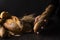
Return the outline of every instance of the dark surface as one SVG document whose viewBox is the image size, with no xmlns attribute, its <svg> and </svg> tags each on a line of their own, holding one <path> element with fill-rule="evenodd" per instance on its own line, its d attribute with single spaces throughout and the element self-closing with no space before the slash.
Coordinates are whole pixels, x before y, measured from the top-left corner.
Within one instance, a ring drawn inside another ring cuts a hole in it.
<svg viewBox="0 0 60 40">
<path fill-rule="evenodd" d="M 8 37 L 0 39 L 1 40 L 60 40 L 60 34 L 43 34 L 45 35 L 41 34 L 39 35 L 28 33 L 30 34 L 25 34 L 19 37 L 14 37 L 6 38 Z"/>
<path fill-rule="evenodd" d="M 45 8 L 48 4 L 53 4 L 57 7 L 59 4 L 59 0 L 58 1 L 56 0 L 8 0 L 4 1 L 6 0 L 1 0 L 0 3 L 1 3 L 0 6 L 0 12 L 5 10 L 6 11 L 7 11 L 12 14 L 20 17 L 21 16 L 26 15 L 24 14 L 28 14 L 35 13 L 37 15 L 41 14 L 41 13 Z"/>
<path fill-rule="evenodd" d="M 52 15 L 53 15 L 50 19 L 54 20 L 52 21 L 54 22 L 50 21 L 51 26 L 50 24 L 49 27 L 46 27 L 48 28 L 39 35 L 37 35 L 33 33 L 28 33 L 21 35 L 23 36 L 17 37 L 12 37 L 0 38 L 0 40 L 60 40 L 60 30 L 59 32 L 60 28 L 60 16 L 59 18 L 60 14 L 59 16 L 60 10 L 60 6 L 59 2 L 60 2 L 59 0 L 5 0 L 7 1 L 1 0 L 0 3 L 0 12 L 4 10 L 7 11 L 12 14 L 20 17 L 21 16 L 25 15 L 26 13 L 30 14 L 31 13 L 36 13 L 36 15 L 39 15 L 44 9 L 48 4 L 54 4 L 55 5 L 55 9 Z"/>
</svg>

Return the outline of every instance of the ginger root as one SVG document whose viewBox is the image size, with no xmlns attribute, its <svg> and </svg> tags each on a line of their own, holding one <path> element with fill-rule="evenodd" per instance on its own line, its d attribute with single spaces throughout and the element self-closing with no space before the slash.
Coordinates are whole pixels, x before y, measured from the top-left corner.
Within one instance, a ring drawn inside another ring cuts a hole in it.
<svg viewBox="0 0 60 40">
<path fill-rule="evenodd" d="M 39 21 L 37 21 L 34 25 L 34 29 L 33 27 L 34 32 L 37 32 L 38 28 L 42 26 L 44 19 L 47 19 L 45 18 L 49 16 L 47 15 L 50 15 L 52 11 L 54 6 L 52 5 L 48 5 L 45 10 L 40 16 L 39 14 L 40 18 L 39 16 Z"/>
</svg>

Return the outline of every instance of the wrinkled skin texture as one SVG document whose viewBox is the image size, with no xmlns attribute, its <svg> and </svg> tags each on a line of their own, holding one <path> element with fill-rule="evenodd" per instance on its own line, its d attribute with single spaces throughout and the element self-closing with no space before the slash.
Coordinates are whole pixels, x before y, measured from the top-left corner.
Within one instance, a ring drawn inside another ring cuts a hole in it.
<svg viewBox="0 0 60 40">
<path fill-rule="evenodd" d="M 10 16 L 10 18 L 6 19 L 4 23 L 3 24 L 5 28 L 9 31 L 10 31 L 10 33 L 14 35 L 14 34 L 17 35 L 15 34 L 20 34 L 22 32 L 32 32 L 33 29 L 33 31 L 39 33 L 37 31 L 39 28 L 40 26 L 42 30 L 43 28 L 44 30 L 44 25 L 43 25 L 45 21 L 46 23 L 46 19 L 45 19 L 47 15 L 51 12 L 50 9 L 51 8 L 52 10 L 51 6 L 52 8 L 52 5 L 49 5 L 42 14 L 36 17 L 35 17 L 32 15 L 23 16 L 20 20 L 18 17 L 14 16 Z M 4 16 L 4 15 L 3 14 L 3 16 Z M 33 26 L 32 27 L 32 25 L 33 25 Z"/>
<path fill-rule="evenodd" d="M 35 17 L 32 15 L 26 15 L 28 16 L 23 16 L 21 20 L 23 21 L 22 24 L 19 18 L 15 16 L 11 16 L 11 18 L 7 19 L 4 24 L 5 28 L 9 30 L 6 30 L 11 34 L 9 35 L 14 35 L 19 34 L 22 32 L 20 31 L 27 32 L 32 32 L 33 28 L 31 24 L 28 23 L 32 23 L 34 26 L 36 22 L 39 21 L 40 16 L 39 18 L 39 16 Z M 46 22 L 45 20 L 44 22 Z M 42 27 L 42 29 L 43 29 L 43 28 Z"/>
<path fill-rule="evenodd" d="M 20 27 L 20 21 L 18 20 L 19 19 L 14 16 L 13 15 L 11 19 L 7 19 L 5 23 L 4 24 L 5 28 L 12 32 L 16 34 L 19 34 L 22 29 L 22 27 Z"/>
</svg>

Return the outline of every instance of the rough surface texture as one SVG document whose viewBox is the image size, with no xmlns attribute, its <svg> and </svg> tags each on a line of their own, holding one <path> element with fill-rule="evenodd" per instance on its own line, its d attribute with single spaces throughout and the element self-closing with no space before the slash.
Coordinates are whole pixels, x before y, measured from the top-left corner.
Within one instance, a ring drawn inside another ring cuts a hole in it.
<svg viewBox="0 0 60 40">
<path fill-rule="evenodd" d="M 60 31 L 59 30 L 60 30 L 60 28 L 58 28 L 59 26 L 58 25 L 59 23 L 56 24 L 51 24 L 50 27 L 48 27 L 45 29 L 46 30 L 37 35 L 33 33 L 25 33 L 19 37 L 13 37 L 13 36 L 11 37 L 0 38 L 0 40 L 60 40 Z M 51 27 L 53 27 L 52 29 Z M 55 28 L 53 29 L 53 28 Z"/>
<path fill-rule="evenodd" d="M 49 31 L 47 32 L 47 34 L 43 35 L 43 34 L 40 34 L 40 35 L 35 35 L 36 34 L 28 33 L 28 34 L 24 34 L 21 37 L 6 37 L 6 38 L 0 38 L 0 40 L 60 40 L 60 31 L 59 30 L 60 30 L 60 22 L 59 23 L 60 19 L 59 19 L 59 22 L 58 19 L 56 16 L 58 14 L 58 16 L 60 16 L 59 14 L 60 14 L 60 4 L 59 4 L 60 0 L 43 0 L 43 1 L 40 1 L 40 0 L 6 0 L 6 1 L 5 0 L 3 4 L 0 5 L 0 11 L 5 10 L 8 11 L 9 13 L 13 13 L 15 15 L 19 16 L 19 17 L 23 15 L 27 12 L 28 14 L 31 14 L 29 13 L 30 11 L 31 13 L 36 13 L 38 15 L 39 13 L 41 13 L 42 10 L 45 8 L 46 5 L 48 5 L 49 3 L 55 3 L 56 4 L 56 7 L 57 9 L 55 10 L 53 14 L 53 18 L 50 19 L 53 19 L 54 23 L 51 23 L 52 25 L 50 25 L 50 27 L 48 29 L 51 29 L 51 26 L 53 30 L 50 31 L 50 34 L 48 34 Z M 55 32 L 55 33 L 52 33 L 52 32 Z M 57 8 L 57 6 L 59 7 Z M 54 23 L 56 23 L 55 25 Z M 53 2 L 50 2 L 53 1 Z M 17 13 L 19 13 L 17 14 Z M 54 14 L 55 13 L 55 15 Z M 54 28 L 56 28 L 54 29 Z M 1 2 L 1 1 L 0 1 Z M 2 1 L 3 2 L 3 1 Z M 44 2 L 45 1 L 45 2 Z M 58 5 L 57 5 L 58 4 Z M 59 5 L 59 6 L 58 5 Z M 57 10 L 57 11 L 56 10 Z M 60 18 L 60 17 L 59 18 Z M 57 18 L 57 19 L 56 18 Z M 54 26 L 53 25 L 54 25 Z M 57 26 L 56 26 L 57 25 Z M 53 26 L 53 27 L 52 26 Z M 44 33 L 45 33 L 45 32 Z"/>
</svg>

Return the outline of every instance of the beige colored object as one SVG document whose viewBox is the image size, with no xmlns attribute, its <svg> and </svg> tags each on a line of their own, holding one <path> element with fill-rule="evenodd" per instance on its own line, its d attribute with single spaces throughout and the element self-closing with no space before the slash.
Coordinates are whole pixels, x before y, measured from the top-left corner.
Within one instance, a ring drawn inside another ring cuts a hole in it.
<svg viewBox="0 0 60 40">
<path fill-rule="evenodd" d="M 5 19 L 3 18 L 7 18 L 8 15 L 9 17 L 8 12 L 2 11 L 0 15 L 0 23 Z"/>
<path fill-rule="evenodd" d="M 6 17 L 8 12 L 2 11 L 0 15 L 0 18 Z"/>
<path fill-rule="evenodd" d="M 5 29 L 2 27 L 0 27 L 0 37 L 3 37 L 5 33 Z"/>
<path fill-rule="evenodd" d="M 23 20 L 27 22 L 31 22 L 35 20 L 33 19 L 35 19 L 33 14 L 28 15 L 24 16 L 23 16 L 21 20 Z"/>
<path fill-rule="evenodd" d="M 7 29 L 15 34 L 19 34 L 21 31 L 23 27 L 24 26 L 20 26 L 21 24 L 19 20 L 16 16 L 11 16 L 11 18 L 6 20 L 6 22 L 4 24 L 5 28 L 7 28 Z"/>
<path fill-rule="evenodd" d="M 53 9 L 53 5 L 48 5 L 44 12 L 40 15 L 39 21 L 35 23 L 34 28 L 33 27 L 34 32 L 37 32 L 38 28 L 41 27 L 42 23 L 43 25 L 44 18 L 45 20 L 47 16 L 50 15 Z"/>
</svg>

